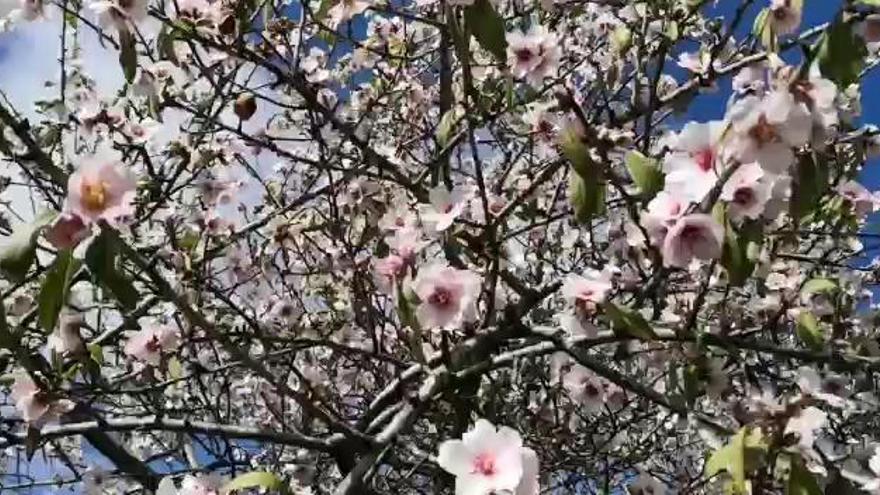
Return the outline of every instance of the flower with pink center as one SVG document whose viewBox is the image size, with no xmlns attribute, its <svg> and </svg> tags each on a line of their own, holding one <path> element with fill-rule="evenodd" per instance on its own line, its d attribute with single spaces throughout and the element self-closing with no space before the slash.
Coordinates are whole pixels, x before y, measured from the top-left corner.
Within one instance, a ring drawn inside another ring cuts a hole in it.
<svg viewBox="0 0 880 495">
<path fill-rule="evenodd" d="M 649 237 L 649 241 L 654 245 L 660 247 L 662 246 L 669 230 L 676 222 L 679 217 L 686 211 L 688 204 L 680 199 L 665 191 L 661 191 L 647 204 L 647 210 L 641 215 L 641 223 Z"/>
<path fill-rule="evenodd" d="M 569 370 L 562 375 L 562 384 L 572 401 L 580 406 L 585 413 L 592 414 L 601 411 L 606 402 L 605 385 L 602 379 L 601 379 L 586 367 L 574 363 Z"/>
<path fill-rule="evenodd" d="M 430 243 L 422 238 L 422 230 L 414 228 L 411 229 L 400 229 L 394 232 L 394 234 L 386 237 L 385 241 L 392 250 L 405 260 L 412 261 L 417 253 Z"/>
<path fill-rule="evenodd" d="M 21 414 L 24 421 L 35 428 L 39 428 L 44 424 L 55 419 L 62 414 L 71 410 L 75 404 L 68 400 L 52 400 L 47 393 L 43 391 L 39 387 L 27 373 L 17 373 L 11 388 L 10 396 L 17 409 Z"/>
<path fill-rule="evenodd" d="M 846 202 L 850 205 L 857 216 L 863 217 L 877 210 L 880 205 L 880 199 L 856 181 L 851 180 L 837 186 L 836 190 Z"/>
<path fill-rule="evenodd" d="M 374 260 L 372 269 L 374 280 L 378 289 L 385 294 L 394 294 L 397 281 L 402 280 L 405 274 L 406 261 L 399 255 L 391 254 L 386 257 Z"/>
<path fill-rule="evenodd" d="M 601 272 L 594 270 L 590 270 L 583 276 L 572 274 L 568 275 L 561 289 L 566 302 L 582 315 L 591 315 L 595 313 L 598 305 L 604 302 L 608 293 L 613 288 L 610 278 L 607 273 Z"/>
<path fill-rule="evenodd" d="M 699 202 L 710 192 L 717 182 L 721 166 L 720 160 L 718 155 L 720 139 L 725 127 L 724 123 L 719 120 L 706 123 L 687 123 L 671 144 L 672 151 L 667 156 L 664 162 L 664 168 L 667 173 L 665 181 L 665 189 L 674 195 L 689 201 Z"/>
<path fill-rule="evenodd" d="M 459 186 L 450 191 L 444 186 L 440 185 L 430 190 L 429 195 L 430 205 L 419 205 L 421 219 L 427 231 L 432 232 L 442 232 L 449 228 L 455 220 L 464 212 L 471 194 L 470 190 L 464 188 Z"/>
<path fill-rule="evenodd" d="M 802 16 L 802 6 L 803 0 L 771 0 L 768 17 L 768 21 L 776 34 L 783 35 L 794 33 L 801 24 Z"/>
<path fill-rule="evenodd" d="M 479 419 L 473 429 L 465 433 L 460 440 L 447 440 L 440 445 L 438 455 L 438 465 L 456 477 L 455 495 L 488 495 L 500 492 L 511 492 L 517 495 L 533 495 L 538 493 L 538 460 L 533 450 L 523 447 L 519 433 L 508 427 L 497 428 L 487 420 Z"/>
<path fill-rule="evenodd" d="M 65 210 L 78 216 L 87 223 L 103 220 L 111 224 L 115 224 L 126 217 L 131 216 L 134 210 L 132 204 L 136 194 L 136 182 L 132 174 L 120 164 L 104 159 L 84 163 L 69 179 Z"/>
<path fill-rule="evenodd" d="M 385 231 L 396 231 L 402 229 L 415 229 L 418 225 L 418 217 L 409 207 L 404 199 L 397 199 L 392 204 L 378 221 L 378 227 Z"/>
<path fill-rule="evenodd" d="M 454 329 L 459 328 L 465 323 L 474 321 L 477 316 L 477 301 L 480 294 L 481 280 L 478 275 L 468 270 L 461 270 L 450 267 L 442 263 L 437 263 L 422 268 L 413 282 L 413 290 L 421 301 L 415 313 L 420 324 L 426 328 L 439 328 Z"/>
<path fill-rule="evenodd" d="M 756 219 L 763 213 L 766 205 L 772 194 L 773 179 L 756 163 L 750 163 L 739 167 L 724 184 L 720 198 L 728 203 L 728 212 L 732 220 L 738 220 L 744 218 Z"/>
<path fill-rule="evenodd" d="M 558 40 L 555 34 L 550 32 L 544 26 L 533 25 L 528 32 L 514 31 L 506 33 L 507 49 L 507 65 L 515 77 L 525 78 L 528 83 L 534 86 L 540 85 L 546 77 L 552 77 L 556 73 L 561 55 L 561 51 Z"/>
<path fill-rule="evenodd" d="M 129 338 L 124 348 L 124 353 L 137 360 L 150 365 L 157 366 L 161 363 L 162 353 L 175 350 L 179 346 L 180 336 L 176 329 L 170 326 L 148 325 Z"/>
<path fill-rule="evenodd" d="M 722 252 L 724 228 L 710 215 L 696 213 L 680 217 L 668 231 L 662 247 L 664 266 L 686 268 L 693 259 L 710 260 L 719 258 Z"/>
<path fill-rule="evenodd" d="M 786 172 L 794 160 L 794 149 L 806 144 L 811 137 L 813 124 L 811 115 L 805 107 L 797 102 L 789 90 L 778 90 L 770 93 L 765 97 L 749 96 L 739 101 L 730 111 L 733 135 L 724 150 L 740 163 L 758 162 L 765 171 L 778 174 Z"/>
<path fill-rule="evenodd" d="M 47 241 L 57 249 L 70 249 L 76 246 L 83 240 L 88 237 L 90 231 L 84 221 L 78 214 L 67 212 L 62 212 L 44 234 Z"/>
</svg>

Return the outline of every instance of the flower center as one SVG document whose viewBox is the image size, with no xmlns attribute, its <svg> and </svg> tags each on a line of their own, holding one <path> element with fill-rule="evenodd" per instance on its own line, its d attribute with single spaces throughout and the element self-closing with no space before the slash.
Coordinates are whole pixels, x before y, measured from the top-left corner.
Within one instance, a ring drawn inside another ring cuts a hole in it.
<svg viewBox="0 0 880 495">
<path fill-rule="evenodd" d="M 524 49 L 519 49 L 514 51 L 517 61 L 521 63 L 526 63 L 532 60 L 534 55 L 532 51 L 528 49 L 522 48 Z"/>
<path fill-rule="evenodd" d="M 148 340 L 145 346 L 148 352 L 153 353 L 159 353 L 162 347 L 157 336 L 154 336 Z"/>
<path fill-rule="evenodd" d="M 685 241 L 690 243 L 696 241 L 700 239 L 702 235 L 701 230 L 698 226 L 688 225 L 683 228 L 681 232 L 681 236 Z"/>
<path fill-rule="evenodd" d="M 733 201 L 738 204 L 743 205 L 751 204 L 753 202 L 754 196 L 752 189 L 748 188 L 738 188 L 734 193 L 733 197 Z"/>
<path fill-rule="evenodd" d="M 85 208 L 91 211 L 101 211 L 105 209 L 108 200 L 107 187 L 107 183 L 103 181 L 98 181 L 93 183 L 84 182 L 81 187 L 81 191 L 82 203 Z"/>
<path fill-rule="evenodd" d="M 599 396 L 600 392 L 599 388 L 591 382 L 587 382 L 584 386 L 584 392 L 586 396 L 591 397 L 595 397 Z"/>
<path fill-rule="evenodd" d="M 485 476 L 493 476 L 497 471 L 495 463 L 495 458 L 490 454 L 480 454 L 473 460 L 473 474 L 481 474 Z"/>
<path fill-rule="evenodd" d="M 749 136 L 757 143 L 759 147 L 779 140 L 779 135 L 775 126 L 768 122 L 766 115 L 762 114 L 759 118 L 757 124 L 749 130 Z"/>
<path fill-rule="evenodd" d="M 714 161 L 714 154 L 711 148 L 707 148 L 699 151 L 693 154 L 692 156 L 694 160 L 697 164 L 700 169 L 704 172 L 708 172 L 713 169 Z"/>
<path fill-rule="evenodd" d="M 451 301 L 452 296 L 449 290 L 445 288 L 439 287 L 434 290 L 434 292 L 429 296 L 428 301 L 429 303 L 435 306 L 444 307 L 449 305 Z"/>
</svg>

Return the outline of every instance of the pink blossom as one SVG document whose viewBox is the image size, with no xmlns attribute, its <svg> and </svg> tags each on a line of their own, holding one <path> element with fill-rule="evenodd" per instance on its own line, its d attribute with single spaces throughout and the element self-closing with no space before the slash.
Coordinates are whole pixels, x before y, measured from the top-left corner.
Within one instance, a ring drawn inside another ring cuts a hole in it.
<svg viewBox="0 0 880 495">
<path fill-rule="evenodd" d="M 796 5 L 794 0 L 771 0 L 768 20 L 771 24 L 775 33 L 781 35 L 790 34 L 796 31 L 801 23 L 802 13 L 802 9 Z"/>
<path fill-rule="evenodd" d="M 686 268 L 694 258 L 704 260 L 716 259 L 720 257 L 723 243 L 723 228 L 712 216 L 698 213 L 680 217 L 669 230 L 664 241 L 662 251 L 664 266 Z"/>
<path fill-rule="evenodd" d="M 756 219 L 762 214 L 767 203 L 771 196 L 773 181 L 757 163 L 750 163 L 739 167 L 724 184 L 720 198 L 728 203 L 728 212 L 733 220 L 744 218 Z"/>
<path fill-rule="evenodd" d="M 378 222 L 378 227 L 386 231 L 394 231 L 402 229 L 415 229 L 418 225 L 418 218 L 403 200 L 396 200 L 393 204 L 383 215 Z"/>
<path fill-rule="evenodd" d="M 513 492 L 517 495 L 531 495 L 537 492 L 537 457 L 531 449 L 524 448 L 519 433 L 508 427 L 497 428 L 486 419 L 479 419 L 473 429 L 465 433 L 460 440 L 447 440 L 439 446 L 438 463 L 443 469 L 456 477 L 455 494 L 460 495 L 487 495 L 503 491 Z"/>
<path fill-rule="evenodd" d="M 659 247 L 662 246 L 669 230 L 686 210 L 687 204 L 680 199 L 665 191 L 661 191 L 658 195 L 647 204 L 647 211 L 641 216 L 641 222 L 649 237 L 649 241 L 654 245 Z"/>
<path fill-rule="evenodd" d="M 99 24 L 103 27 L 115 27 L 120 30 L 129 30 L 129 23 L 136 23 L 146 18 L 148 2 L 147 0 L 100 0 L 89 3 L 89 7 L 98 15 Z"/>
<path fill-rule="evenodd" d="M 773 173 L 785 173 L 794 160 L 793 148 L 801 147 L 809 141 L 812 131 L 812 117 L 804 106 L 797 103 L 792 93 L 787 90 L 778 90 L 770 93 L 764 98 L 749 96 L 738 102 L 731 111 L 731 117 L 733 136 L 726 149 L 738 162 L 745 163 L 756 161 L 766 170 Z"/>
<path fill-rule="evenodd" d="M 846 202 L 852 206 L 853 210 L 859 217 L 863 217 L 877 210 L 880 205 L 880 201 L 875 194 L 873 194 L 858 182 L 850 180 L 838 186 L 836 189 Z"/>
<path fill-rule="evenodd" d="M 699 202 L 710 192 L 717 182 L 721 164 L 718 154 L 718 146 L 725 127 L 724 121 L 713 121 L 706 123 L 687 123 L 671 144 L 672 151 L 665 159 L 664 168 L 667 172 L 666 179 L 666 190 L 673 194 L 689 201 Z"/>
<path fill-rule="evenodd" d="M 562 293 L 568 304 L 583 314 L 591 314 L 595 313 L 597 305 L 603 303 L 608 293 L 613 287 L 610 279 L 606 273 L 590 270 L 583 276 L 572 274 L 568 275 L 562 289 Z"/>
<path fill-rule="evenodd" d="M 373 264 L 373 276 L 378 289 L 382 292 L 388 294 L 394 294 L 397 281 L 402 279 L 405 274 L 406 261 L 401 257 L 391 253 L 389 256 L 375 260 Z"/>
<path fill-rule="evenodd" d="M 372 5 L 369 1 L 359 0 L 341 0 L 332 7 L 328 12 L 328 25 L 334 29 L 340 24 L 362 13 Z"/>
<path fill-rule="evenodd" d="M 419 323 L 426 328 L 444 328 L 451 329 L 460 328 L 463 323 L 474 321 L 477 316 L 477 302 L 481 287 L 481 280 L 478 275 L 468 270 L 460 270 L 450 267 L 443 263 L 437 263 L 421 268 L 413 284 L 413 290 L 420 300 L 416 313 Z"/>
<path fill-rule="evenodd" d="M 122 165 L 108 161 L 103 160 L 88 162 L 82 165 L 68 180 L 68 189 L 65 210 L 77 215 L 83 220 L 88 223 L 104 220 L 112 224 L 116 223 L 120 219 L 133 214 L 133 202 L 136 192 L 136 182 L 131 173 Z"/>
<path fill-rule="evenodd" d="M 46 240 L 56 248 L 60 250 L 73 248 L 88 236 L 90 232 L 82 218 L 78 214 L 69 212 L 62 212 L 49 228 L 45 232 Z"/>
<path fill-rule="evenodd" d="M 179 335 L 176 329 L 170 326 L 148 325 L 129 338 L 124 348 L 124 352 L 133 358 L 150 365 L 157 366 L 161 363 L 162 353 L 174 350 L 179 346 Z"/>
<path fill-rule="evenodd" d="M 470 196 L 470 191 L 458 186 L 450 191 L 441 185 L 430 190 L 429 195 L 430 205 L 420 205 L 420 213 L 422 221 L 428 231 L 437 232 L 442 232 L 449 228 L 452 224 L 464 211 Z"/>
<path fill-rule="evenodd" d="M 51 400 L 46 392 L 42 391 L 27 373 L 17 373 L 11 388 L 11 397 L 16 407 L 21 414 L 24 421 L 37 428 L 54 419 L 73 408 L 73 403 L 67 400 Z"/>
<path fill-rule="evenodd" d="M 421 230 L 417 229 L 405 229 L 396 230 L 393 235 L 386 237 L 385 241 L 392 250 L 405 260 L 410 261 L 414 259 L 416 254 L 430 243 L 423 239 Z"/>
<path fill-rule="evenodd" d="M 555 75 L 561 56 L 561 50 L 556 35 L 548 31 L 546 27 L 538 25 L 533 25 L 526 34 L 520 31 L 507 32 L 506 39 L 508 44 L 507 51 L 507 64 L 514 76 L 526 79 L 528 83 L 534 86 L 540 85 L 546 77 L 551 77 Z"/>
</svg>

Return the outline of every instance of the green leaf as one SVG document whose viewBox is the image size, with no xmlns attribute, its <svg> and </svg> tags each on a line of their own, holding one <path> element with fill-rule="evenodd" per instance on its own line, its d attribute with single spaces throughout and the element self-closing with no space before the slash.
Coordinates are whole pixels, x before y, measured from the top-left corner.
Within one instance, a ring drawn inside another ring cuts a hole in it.
<svg viewBox="0 0 880 495">
<path fill-rule="evenodd" d="M 104 232 L 95 237 L 86 250 L 85 257 L 85 263 L 95 280 L 110 291 L 124 309 L 134 309 L 140 297 L 130 280 L 117 270 L 116 262 L 117 252 L 108 233 Z"/>
<path fill-rule="evenodd" d="M 507 45 L 505 24 L 503 19 L 493 6 L 490 0 L 475 0 L 473 4 L 465 7 L 465 21 L 467 27 L 482 47 L 488 51 L 498 60 L 502 62 L 506 61 L 506 51 Z"/>
<path fill-rule="evenodd" d="M 624 54 L 632 47 L 632 31 L 624 25 L 620 25 L 612 33 L 610 39 L 612 53 L 620 55 Z"/>
<path fill-rule="evenodd" d="M 758 464 L 762 459 L 761 454 L 767 451 L 767 446 L 760 429 L 748 427 L 743 428 L 733 436 L 728 444 L 714 452 L 707 461 L 704 468 L 705 475 L 710 478 L 724 472 L 729 478 L 728 493 L 742 495 L 749 493 L 749 484 L 746 477 L 749 472 L 756 468 Z"/>
<path fill-rule="evenodd" d="M 87 348 L 89 355 L 94 362 L 99 365 L 102 365 L 104 361 L 103 350 L 100 345 L 95 343 L 87 344 Z"/>
<path fill-rule="evenodd" d="M 121 29 L 119 32 L 119 43 L 120 47 L 119 62 L 125 76 L 126 81 L 130 83 L 134 80 L 137 68 L 137 58 L 136 41 L 134 36 L 128 29 Z"/>
<path fill-rule="evenodd" d="M 769 8 L 763 8 L 756 17 L 753 24 L 752 33 L 754 37 L 761 41 L 762 45 L 769 51 L 774 52 L 778 51 L 778 43 L 777 36 L 773 29 Z"/>
<path fill-rule="evenodd" d="M 791 464 L 785 495 L 823 495 L 823 492 L 812 473 L 808 471 L 799 457 L 792 457 Z"/>
<path fill-rule="evenodd" d="M 175 380 L 180 379 L 183 375 L 183 367 L 181 363 L 177 357 L 173 356 L 168 359 L 167 365 L 168 367 L 168 374 L 170 378 Z"/>
<path fill-rule="evenodd" d="M 575 173 L 570 175 L 569 190 L 569 200 L 573 208 L 576 221 L 583 224 L 587 223 L 594 217 L 601 214 L 605 208 L 605 186 L 596 180 L 587 180 Z"/>
<path fill-rule="evenodd" d="M 809 348 L 814 351 L 821 351 L 825 343 L 825 337 L 823 329 L 814 314 L 808 311 L 803 311 L 798 315 L 796 323 L 796 333 L 800 341 Z"/>
<path fill-rule="evenodd" d="M 753 272 L 756 265 L 756 259 L 763 237 L 763 232 L 761 224 L 757 222 L 745 222 L 738 230 L 728 221 L 723 223 L 725 227 L 725 239 L 721 259 L 722 265 L 727 272 L 730 285 L 735 286 L 743 286 Z"/>
<path fill-rule="evenodd" d="M 68 299 L 70 286 L 74 276 L 81 266 L 81 261 L 74 258 L 71 249 L 59 252 L 45 277 L 38 298 L 38 311 L 39 321 L 44 330 L 50 332 L 54 330 L 60 311 Z"/>
<path fill-rule="evenodd" d="M 11 281 L 18 282 L 24 280 L 36 257 L 36 249 L 38 236 L 43 228 L 54 220 L 58 212 L 48 211 L 42 213 L 32 222 L 17 226 L 12 233 L 0 246 L 0 272 Z"/>
<path fill-rule="evenodd" d="M 649 200 L 655 196 L 659 191 L 663 189 L 665 182 L 665 177 L 656 159 L 650 158 L 637 151 L 631 151 L 626 154 L 625 161 L 629 173 L 645 200 Z"/>
<path fill-rule="evenodd" d="M 317 11 L 315 11 L 313 18 L 314 21 L 319 22 L 325 19 L 329 12 L 329 10 L 340 0 L 321 0 Z"/>
<path fill-rule="evenodd" d="M 618 335 L 638 338 L 644 340 L 654 340 L 659 338 L 649 323 L 636 311 L 626 308 L 622 308 L 610 302 L 603 303 L 604 314 L 611 325 L 613 332 Z"/>
<path fill-rule="evenodd" d="M 272 473 L 261 471 L 253 471 L 241 475 L 235 478 L 225 485 L 221 491 L 224 493 L 245 489 L 260 488 L 284 492 L 289 492 L 289 489 L 282 479 Z"/>
<path fill-rule="evenodd" d="M 827 163 L 813 154 L 803 154 L 798 160 L 796 173 L 792 185 L 792 191 L 790 203 L 790 212 L 793 217 L 799 220 L 813 213 L 820 206 L 820 201 L 828 186 L 828 170 Z"/>
<path fill-rule="evenodd" d="M 836 83 L 841 90 L 859 81 L 860 72 L 864 69 L 867 50 L 864 40 L 855 31 L 854 27 L 851 23 L 840 20 L 830 27 L 820 41 L 817 58 L 822 74 Z"/>
<path fill-rule="evenodd" d="M 814 278 L 804 283 L 800 293 L 806 297 L 813 294 L 837 292 L 838 286 L 836 282 L 830 279 L 824 278 Z"/>
<path fill-rule="evenodd" d="M 856 0 L 856 3 L 868 6 L 875 6 L 880 7 L 880 0 Z"/>
<path fill-rule="evenodd" d="M 435 132 L 435 136 L 440 147 L 445 148 L 449 142 L 452 133 L 455 129 L 458 119 L 458 113 L 454 107 L 444 113 L 440 120 L 440 121 Z"/>
</svg>

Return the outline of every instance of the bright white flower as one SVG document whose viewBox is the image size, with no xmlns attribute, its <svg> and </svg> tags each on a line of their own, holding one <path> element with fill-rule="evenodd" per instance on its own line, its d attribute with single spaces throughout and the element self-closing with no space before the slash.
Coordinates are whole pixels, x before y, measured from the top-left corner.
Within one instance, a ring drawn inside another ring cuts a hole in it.
<svg viewBox="0 0 880 495">
<path fill-rule="evenodd" d="M 526 34 L 517 30 L 506 33 L 507 47 L 507 65 L 515 77 L 525 78 L 528 83 L 534 86 L 540 85 L 546 77 L 551 77 L 555 75 L 561 58 L 561 49 L 556 35 L 548 31 L 546 27 L 539 25 L 533 25 Z"/>
<path fill-rule="evenodd" d="M 806 106 L 813 118 L 815 128 L 820 131 L 819 135 L 823 138 L 837 127 L 839 123 L 839 117 L 836 103 L 838 94 L 837 87 L 831 80 L 822 77 L 818 65 L 813 65 L 810 70 L 808 78 L 798 80 L 792 84 L 791 89 L 796 101 Z"/>
<path fill-rule="evenodd" d="M 816 435 L 816 431 L 824 427 L 827 423 L 828 415 L 820 409 L 810 406 L 800 411 L 798 415 L 791 418 L 788 422 L 785 429 L 785 434 L 792 433 L 797 434 L 799 440 L 798 445 L 803 449 L 808 451 L 812 449 Z"/>
<path fill-rule="evenodd" d="M 124 348 L 124 352 L 128 355 L 140 361 L 157 367 L 161 361 L 162 353 L 175 350 L 179 345 L 180 336 L 175 328 L 169 326 L 153 325 L 147 325 L 129 338 Z"/>
<path fill-rule="evenodd" d="M 714 121 L 706 123 L 688 123 L 670 144 L 672 151 L 665 157 L 664 168 L 667 173 L 665 181 L 665 189 L 676 197 L 680 197 L 688 201 L 699 202 L 709 193 L 716 184 L 721 167 L 718 151 L 719 142 L 726 124 L 720 121 Z"/>
<path fill-rule="evenodd" d="M 445 188 L 445 186 L 439 185 L 429 191 L 429 195 L 430 205 L 419 205 L 421 219 L 426 229 L 430 232 L 442 232 L 449 228 L 452 224 L 464 211 L 471 194 L 469 190 L 459 186 L 450 191 Z"/>
<path fill-rule="evenodd" d="M 728 203 L 728 212 L 732 220 L 739 220 L 743 218 L 757 219 L 764 211 L 765 206 L 771 195 L 773 182 L 772 177 L 765 173 L 758 163 L 749 163 L 739 167 L 724 184 L 720 198 Z"/>
<path fill-rule="evenodd" d="M 673 267 L 686 268 L 693 259 L 708 260 L 720 258 L 723 242 L 723 228 L 712 216 L 703 214 L 691 214 L 679 218 L 669 230 L 664 241 L 662 251 L 664 265 Z"/>
<path fill-rule="evenodd" d="M 572 401 L 579 405 L 583 412 L 593 414 L 601 411 L 606 402 L 605 387 L 604 381 L 587 368 L 578 364 L 574 364 L 569 371 L 565 372 L 562 376 L 562 384 Z"/>
<path fill-rule="evenodd" d="M 830 377 L 823 379 L 815 368 L 806 366 L 798 367 L 796 381 L 802 393 L 823 401 L 833 407 L 841 408 L 846 405 L 846 398 L 843 396 L 846 392 L 846 383 L 841 379 L 837 377 Z"/>
<path fill-rule="evenodd" d="M 774 173 L 785 173 L 794 160 L 794 148 L 800 147 L 809 141 L 812 131 L 812 117 L 803 105 L 798 104 L 791 92 L 784 90 L 770 92 L 765 98 L 748 96 L 741 100 L 732 108 L 730 117 L 734 133 L 725 150 L 741 163 L 757 162 L 767 171 Z"/>
<path fill-rule="evenodd" d="M 438 465 L 456 477 L 455 495 L 488 495 L 503 491 L 513 492 L 517 495 L 529 495 L 535 493 L 537 466 L 537 459 L 534 452 L 524 447 L 519 433 L 508 427 L 503 426 L 497 429 L 493 424 L 484 419 L 479 419 L 473 429 L 465 433 L 460 440 L 447 440 L 440 445 L 438 455 Z"/>
<path fill-rule="evenodd" d="M 477 316 L 477 301 L 479 297 L 481 288 L 481 280 L 478 275 L 468 270 L 459 270 L 442 263 L 436 263 L 420 269 L 417 276 L 412 285 L 413 290 L 420 300 L 416 313 L 419 323 L 426 328 L 438 328 L 455 329 L 459 328 L 465 323 L 474 321 Z"/>
<path fill-rule="evenodd" d="M 101 0 L 90 3 L 89 6 L 98 16 L 99 24 L 105 28 L 113 26 L 120 30 L 129 30 L 129 23 L 136 23 L 146 18 L 147 14 L 148 0 Z"/>
</svg>

